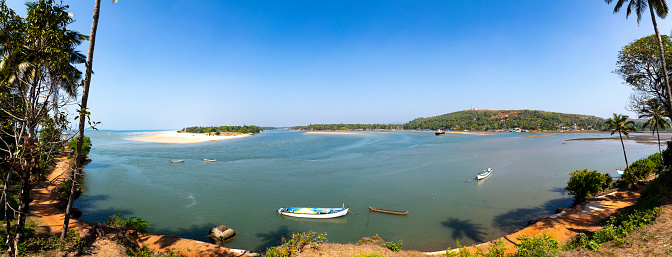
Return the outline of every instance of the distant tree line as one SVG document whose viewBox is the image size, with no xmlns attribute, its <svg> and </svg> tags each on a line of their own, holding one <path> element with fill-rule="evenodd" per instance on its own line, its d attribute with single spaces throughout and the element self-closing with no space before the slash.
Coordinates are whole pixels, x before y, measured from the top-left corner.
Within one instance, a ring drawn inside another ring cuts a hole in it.
<svg viewBox="0 0 672 257">
<path fill-rule="evenodd" d="M 435 130 L 439 129 L 448 130 L 476 130 L 480 131 L 497 130 L 506 130 L 516 128 L 535 131 L 544 130 L 603 130 L 607 128 L 605 124 L 605 119 L 593 116 L 585 115 L 557 113 L 534 110 L 465 110 L 442 115 L 425 118 L 417 118 L 405 124 L 313 124 L 305 126 L 300 126 L 290 127 L 294 130 L 312 130 L 325 131 L 330 130 L 334 131 L 343 130 L 377 130 L 381 129 L 385 130 L 404 129 Z M 642 129 L 643 123 L 639 121 L 635 121 L 638 130 Z"/>
<path fill-rule="evenodd" d="M 262 128 L 257 126 L 251 125 L 246 125 L 242 126 L 235 126 L 203 127 L 198 126 L 194 127 L 188 127 L 183 129 L 182 131 L 190 133 L 208 133 L 227 132 L 248 133 L 252 133 L 252 134 L 261 132 Z"/>
<path fill-rule="evenodd" d="M 387 130 L 398 129 L 402 129 L 404 126 L 397 124 L 313 124 L 306 126 L 295 126 L 290 129 L 297 130 L 314 130 L 325 131 L 329 130 L 333 131 L 344 130 L 378 130 L 382 129 Z"/>
<path fill-rule="evenodd" d="M 559 113 L 534 110 L 465 110 L 427 118 L 417 118 L 404 125 L 404 128 L 411 129 L 434 129 L 473 130 L 504 130 L 514 128 L 518 128 L 526 130 L 599 130 L 605 129 L 604 119 L 595 116 Z"/>
</svg>

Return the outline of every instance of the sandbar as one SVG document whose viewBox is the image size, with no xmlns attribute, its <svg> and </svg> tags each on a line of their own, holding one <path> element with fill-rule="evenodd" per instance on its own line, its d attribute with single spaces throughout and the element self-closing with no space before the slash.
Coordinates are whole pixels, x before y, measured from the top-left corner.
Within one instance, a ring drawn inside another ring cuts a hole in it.
<svg viewBox="0 0 672 257">
<path fill-rule="evenodd" d="M 178 144 L 199 143 L 215 141 L 223 140 L 246 137 L 252 134 L 235 133 L 232 135 L 214 135 L 191 133 L 187 133 L 185 132 L 179 133 L 176 131 L 165 131 L 163 132 L 152 132 L 147 135 L 130 139 L 134 141 L 148 142 L 159 143 L 174 143 Z"/>
</svg>

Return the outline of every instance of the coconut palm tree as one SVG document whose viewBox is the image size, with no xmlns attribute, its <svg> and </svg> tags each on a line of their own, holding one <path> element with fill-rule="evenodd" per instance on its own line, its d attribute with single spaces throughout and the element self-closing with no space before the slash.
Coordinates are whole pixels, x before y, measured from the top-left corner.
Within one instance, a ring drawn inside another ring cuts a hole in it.
<svg viewBox="0 0 672 257">
<path fill-rule="evenodd" d="M 666 114 L 665 109 L 661 102 L 657 99 L 651 99 L 646 102 L 646 106 L 640 111 L 642 112 L 639 116 L 639 118 L 650 118 L 644 123 L 644 127 L 648 127 L 652 129 L 652 134 L 657 134 L 658 139 L 659 151 L 662 161 L 662 151 L 661 147 L 660 140 L 659 130 L 665 130 L 670 125 L 668 121 L 664 118 Z"/>
<path fill-rule="evenodd" d="M 657 40 L 659 53 L 659 57 L 664 74 L 664 84 L 668 94 L 666 94 L 671 105 L 672 103 L 672 91 L 670 87 L 668 73 L 664 55 L 664 50 L 661 38 L 660 32 L 659 32 L 656 20 L 656 15 L 662 19 L 664 19 L 668 12 L 668 7 L 665 0 L 628 0 L 628 3 L 626 11 L 626 20 L 632 12 L 634 10 L 637 16 L 638 25 L 641 20 L 641 16 L 646 11 L 647 5 L 649 8 L 650 14 Z M 617 0 L 613 13 L 619 12 L 626 0 Z M 604 0 L 608 4 L 614 0 Z M 667 114 L 672 115 L 672 112 Z"/>
<path fill-rule="evenodd" d="M 629 116 L 613 113 L 613 118 L 610 118 L 605 121 L 605 124 L 608 126 L 606 130 L 612 130 L 611 135 L 612 135 L 618 131 L 623 150 L 626 164 L 626 170 L 629 165 L 628 163 L 624 145 L 622 135 L 629 137 L 629 131 L 636 131 L 635 125 L 634 121 L 628 121 Z"/>
<path fill-rule="evenodd" d="M 78 179 L 79 171 L 83 165 L 81 161 L 83 157 L 82 154 L 82 148 L 84 139 L 85 121 L 86 117 L 89 113 L 87 109 L 89 91 L 91 79 L 93 56 L 94 52 L 97 28 L 99 19 L 100 6 L 101 0 L 95 0 L 94 5 L 94 10 L 91 31 L 89 38 L 89 44 L 86 62 L 86 66 L 85 77 L 83 85 L 83 89 L 79 113 L 79 122 L 76 152 L 75 168 L 73 174 L 73 181 L 69 198 L 66 210 L 62 232 L 60 237 L 63 241 L 67 234 L 69 219 Z M 117 2 L 117 0 L 112 0 L 113 4 Z"/>
</svg>

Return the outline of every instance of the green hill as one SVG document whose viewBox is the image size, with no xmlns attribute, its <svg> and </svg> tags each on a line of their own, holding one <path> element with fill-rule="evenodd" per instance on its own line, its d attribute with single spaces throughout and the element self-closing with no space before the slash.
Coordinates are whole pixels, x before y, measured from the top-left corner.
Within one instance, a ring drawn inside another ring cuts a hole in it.
<svg viewBox="0 0 672 257">
<path fill-rule="evenodd" d="M 606 128 L 604 124 L 605 119 L 587 115 L 569 114 L 532 110 L 465 110 L 437 116 L 425 118 L 417 118 L 403 125 L 404 129 L 429 129 L 433 130 L 438 129 L 467 130 L 498 130 L 516 128 L 527 130 L 602 130 Z"/>
</svg>

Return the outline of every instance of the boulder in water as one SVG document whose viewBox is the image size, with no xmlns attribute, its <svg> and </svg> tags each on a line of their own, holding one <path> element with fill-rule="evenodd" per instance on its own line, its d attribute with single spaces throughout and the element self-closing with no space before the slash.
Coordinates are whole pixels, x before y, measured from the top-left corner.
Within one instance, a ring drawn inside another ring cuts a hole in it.
<svg viewBox="0 0 672 257">
<path fill-rule="evenodd" d="M 214 243 L 220 243 L 226 241 L 231 240 L 235 237 L 236 233 L 234 230 L 223 225 L 219 225 L 211 228 L 208 234 L 208 238 Z"/>
</svg>

